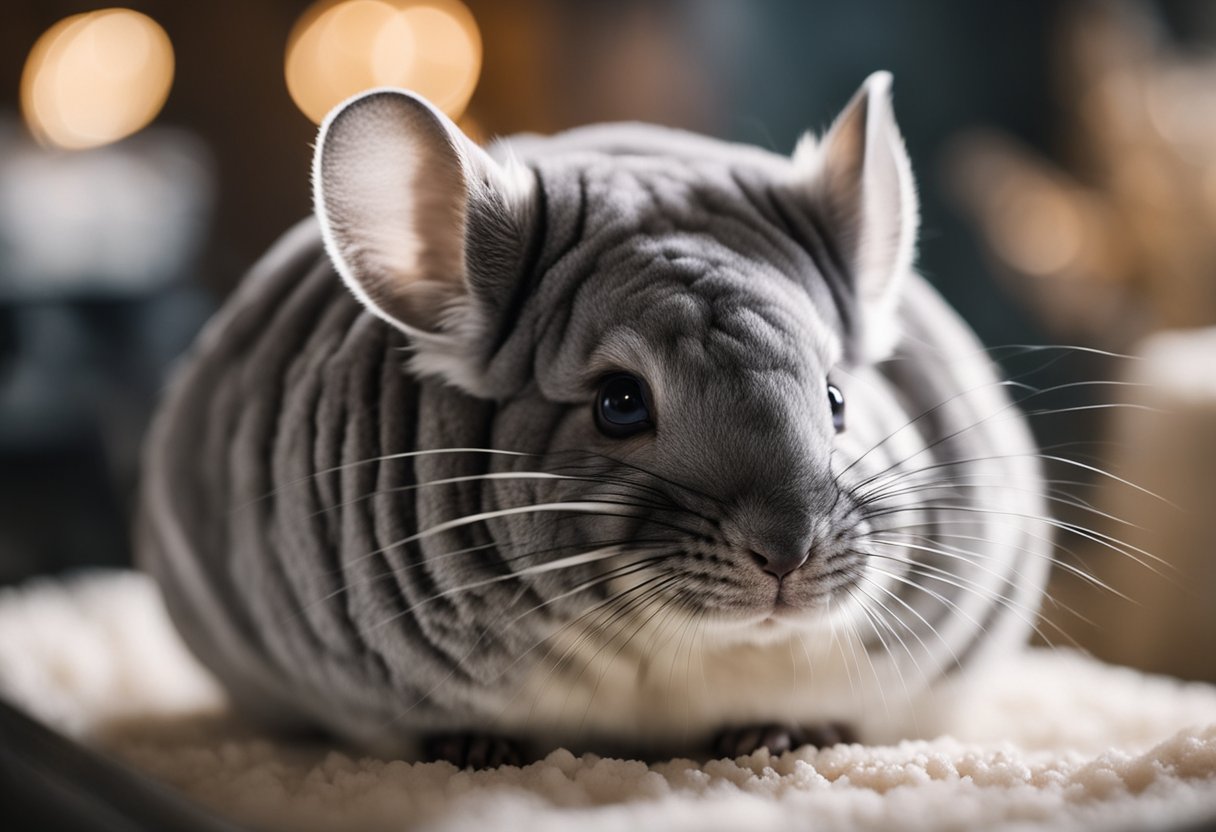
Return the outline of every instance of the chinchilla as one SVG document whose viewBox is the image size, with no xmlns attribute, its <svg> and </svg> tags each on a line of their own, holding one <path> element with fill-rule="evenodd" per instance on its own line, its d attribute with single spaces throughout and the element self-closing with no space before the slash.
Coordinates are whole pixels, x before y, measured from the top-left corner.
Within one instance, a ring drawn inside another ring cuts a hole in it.
<svg viewBox="0 0 1216 832">
<path fill-rule="evenodd" d="M 377 751 L 488 766 L 561 747 L 607 753 L 690 755 L 908 736 L 942 684 L 1016 648 L 1030 628 L 1050 560 L 1042 484 L 1029 431 L 976 337 L 913 269 L 919 209 L 908 157 L 893 116 L 888 73 L 873 74 L 822 137 L 803 137 L 791 157 L 652 125 L 614 124 L 502 139 L 483 150 L 426 100 L 399 90 L 375 90 L 341 104 L 320 127 L 313 176 L 316 215 L 289 232 L 256 266 L 183 360 L 146 445 L 138 557 L 159 581 L 181 635 L 251 716 L 319 727 Z"/>
</svg>

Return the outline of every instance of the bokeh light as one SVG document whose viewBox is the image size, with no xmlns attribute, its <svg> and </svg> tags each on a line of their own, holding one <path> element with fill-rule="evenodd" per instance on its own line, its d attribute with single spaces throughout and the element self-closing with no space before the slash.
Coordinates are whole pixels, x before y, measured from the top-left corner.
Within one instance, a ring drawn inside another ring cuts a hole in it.
<svg viewBox="0 0 1216 832">
<path fill-rule="evenodd" d="M 76 15 L 57 22 L 37 40 L 27 59 L 21 81 L 21 108 L 27 124 L 39 142 L 70 149 L 81 149 L 103 145 L 130 135 L 148 124 L 162 109 L 174 77 L 174 53 L 166 32 L 150 17 L 128 9 L 114 8 Z"/>
<path fill-rule="evenodd" d="M 1001 206 L 999 221 L 992 228 L 991 241 L 1001 256 L 1021 270 L 1036 276 L 1048 276 L 1062 273 L 1075 264 L 1082 253 L 1084 224 L 1075 203 L 1059 190 L 1048 187 L 1030 187 L 1020 190 Z"/>
<path fill-rule="evenodd" d="M 308 118 L 318 124 L 330 109 L 346 98 L 368 88 L 380 86 L 404 87 L 420 93 L 455 120 L 463 113 L 474 90 L 481 69 L 482 47 L 479 31 L 471 13 L 459 0 L 321 0 L 302 15 L 289 37 L 285 65 L 286 82 L 291 97 Z"/>
</svg>

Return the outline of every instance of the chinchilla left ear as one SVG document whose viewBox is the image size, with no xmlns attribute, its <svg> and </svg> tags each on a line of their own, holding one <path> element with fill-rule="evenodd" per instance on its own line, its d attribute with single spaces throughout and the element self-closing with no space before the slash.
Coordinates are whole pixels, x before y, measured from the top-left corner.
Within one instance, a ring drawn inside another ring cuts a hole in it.
<svg viewBox="0 0 1216 832">
<path fill-rule="evenodd" d="M 412 370 L 441 377 L 475 394 L 482 392 L 480 368 L 499 322 L 496 312 L 506 303 L 525 251 L 535 203 L 533 174 L 521 165 L 498 163 L 467 137 L 450 119 L 421 97 L 402 90 L 382 89 L 360 94 L 337 107 L 320 126 L 313 166 L 314 203 L 328 253 L 345 284 L 370 311 L 409 335 L 414 349 Z"/>
<path fill-rule="evenodd" d="M 794 155 L 795 187 L 802 202 L 824 220 L 822 226 L 831 236 L 853 286 L 858 305 L 858 349 L 862 359 L 877 360 L 889 353 L 897 337 L 894 312 L 902 281 L 912 268 L 919 220 L 918 200 L 908 156 L 894 116 L 890 92 L 892 77 L 889 72 L 877 72 L 869 77 L 820 141 L 809 135 L 801 139 Z"/>
</svg>

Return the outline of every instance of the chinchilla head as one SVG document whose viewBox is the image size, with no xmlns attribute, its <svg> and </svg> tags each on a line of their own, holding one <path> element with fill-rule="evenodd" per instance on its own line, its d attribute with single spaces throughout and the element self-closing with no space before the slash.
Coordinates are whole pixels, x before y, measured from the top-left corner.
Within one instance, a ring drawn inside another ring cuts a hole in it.
<svg viewBox="0 0 1216 832">
<path fill-rule="evenodd" d="M 853 541 L 866 531 L 861 486 L 899 457 L 865 452 L 909 419 L 903 397 L 872 370 L 898 342 L 897 313 L 914 255 L 918 208 L 909 162 L 892 113 L 888 73 L 870 77 L 823 136 L 802 138 L 791 157 L 655 127 L 620 125 L 586 128 L 550 138 L 522 136 L 482 149 L 428 102 L 402 91 L 379 90 L 356 97 L 336 110 L 321 127 L 314 167 L 315 205 L 328 251 L 342 279 L 369 311 L 408 335 L 407 371 L 491 403 L 486 447 L 525 454 L 494 456 L 483 502 L 495 541 L 512 549 L 508 563 L 558 609 L 582 588 L 646 587 L 633 597 L 676 599 L 667 612 L 716 622 L 723 632 L 755 633 L 769 626 L 807 626 L 859 579 L 866 566 Z M 586 596 L 568 605 L 571 615 L 587 611 Z"/>
</svg>

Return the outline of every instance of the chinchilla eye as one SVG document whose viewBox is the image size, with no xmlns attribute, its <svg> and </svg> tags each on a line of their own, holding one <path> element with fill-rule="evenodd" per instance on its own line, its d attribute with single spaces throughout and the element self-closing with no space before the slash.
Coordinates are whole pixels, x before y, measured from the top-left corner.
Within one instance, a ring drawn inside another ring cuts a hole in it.
<svg viewBox="0 0 1216 832">
<path fill-rule="evenodd" d="M 843 395 L 839 388 L 830 383 L 826 386 L 831 410 L 833 425 L 837 433 L 843 432 L 845 428 L 844 408 L 845 406 Z"/>
<path fill-rule="evenodd" d="M 632 375 L 623 373 L 612 375 L 603 380 L 598 392 L 595 412 L 597 428 L 605 435 L 615 438 L 622 438 L 636 434 L 653 426 L 644 382 Z"/>
</svg>

